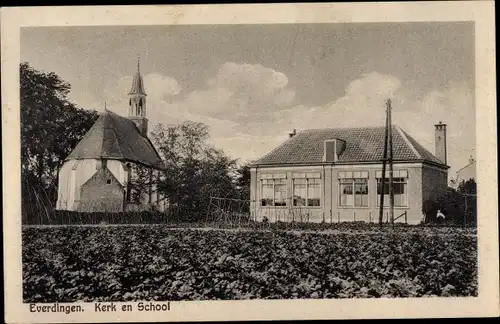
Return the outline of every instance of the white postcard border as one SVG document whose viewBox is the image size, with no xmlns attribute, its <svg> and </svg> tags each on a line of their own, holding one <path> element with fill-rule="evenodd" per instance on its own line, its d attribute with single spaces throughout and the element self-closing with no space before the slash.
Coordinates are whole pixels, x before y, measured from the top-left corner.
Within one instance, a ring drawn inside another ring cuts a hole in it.
<svg viewBox="0 0 500 324">
<path fill-rule="evenodd" d="M 410 3 L 269 4 L 261 5 L 145 6 L 57 7 L 1 8 L 2 84 L 2 115 L 4 239 L 4 275 L 6 322 L 48 322 L 209 321 L 275 319 L 322 319 L 456 317 L 498 316 L 500 307 L 498 270 L 498 223 L 496 139 L 496 89 L 494 31 L 494 3 L 490 1 L 436 2 Z M 126 312 L 98 313 L 93 311 L 94 303 L 82 304 L 86 312 L 67 315 L 59 313 L 31 313 L 28 304 L 22 304 L 20 188 L 19 85 L 20 27 L 39 26 L 152 25 L 157 24 L 245 24 L 363 22 L 404 22 L 408 21 L 474 21 L 476 42 L 476 122 L 478 198 L 479 286 L 479 296 L 475 298 L 444 298 L 300 300 L 171 302 L 171 310 L 167 312 Z"/>
</svg>

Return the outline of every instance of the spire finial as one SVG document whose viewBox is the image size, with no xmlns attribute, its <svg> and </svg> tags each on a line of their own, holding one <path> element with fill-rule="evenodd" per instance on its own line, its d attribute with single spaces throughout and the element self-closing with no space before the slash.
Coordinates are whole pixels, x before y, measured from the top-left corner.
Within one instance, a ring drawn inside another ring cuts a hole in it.
<svg viewBox="0 0 500 324">
<path fill-rule="evenodd" d="M 104 103 L 104 109 L 107 110 L 106 101 Z"/>
<path fill-rule="evenodd" d="M 140 68 L 140 54 L 138 54 L 137 57 L 137 71 L 139 74 Z"/>
</svg>

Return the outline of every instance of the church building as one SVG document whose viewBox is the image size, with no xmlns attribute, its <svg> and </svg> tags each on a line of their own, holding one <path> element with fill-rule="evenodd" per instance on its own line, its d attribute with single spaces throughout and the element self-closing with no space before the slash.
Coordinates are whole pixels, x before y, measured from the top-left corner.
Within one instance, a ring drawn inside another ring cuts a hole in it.
<svg viewBox="0 0 500 324">
<path fill-rule="evenodd" d="M 128 94 L 129 109 L 127 118 L 107 110 L 102 113 L 94 124 L 68 156 L 59 171 L 59 175 L 57 209 L 82 212 L 116 212 L 149 210 L 153 208 L 161 211 L 164 207 L 164 198 L 156 189 L 156 184 L 164 165 L 158 153 L 148 137 L 148 124 L 146 104 L 146 93 L 138 62 L 136 74 L 133 78 L 131 90 Z"/>
</svg>

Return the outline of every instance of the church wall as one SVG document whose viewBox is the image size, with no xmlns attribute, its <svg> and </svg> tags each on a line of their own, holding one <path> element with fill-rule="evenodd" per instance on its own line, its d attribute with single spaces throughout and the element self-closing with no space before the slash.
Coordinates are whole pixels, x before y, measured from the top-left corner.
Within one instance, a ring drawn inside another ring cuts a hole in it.
<svg viewBox="0 0 500 324">
<path fill-rule="evenodd" d="M 127 178 L 127 172 L 125 164 L 122 161 L 118 160 L 107 160 L 107 167 L 120 183 L 121 185 L 125 187 L 126 186 Z"/>
<path fill-rule="evenodd" d="M 72 171 L 73 166 L 78 162 L 74 160 L 71 160 L 64 163 L 59 171 L 58 190 L 58 201 L 57 199 L 56 209 L 61 210 L 72 210 L 74 199 L 74 190 L 75 186 L 74 181 L 74 174 Z"/>
<path fill-rule="evenodd" d="M 95 174 L 98 161 L 94 159 L 83 159 L 81 160 L 71 160 L 64 163 L 59 172 L 59 177 L 58 200 L 56 208 L 62 210 L 76 210 L 80 199 L 80 189 L 83 184 Z"/>
<path fill-rule="evenodd" d="M 101 160 L 87 159 L 81 160 L 71 160 L 64 163 L 59 172 L 58 199 L 56 209 L 63 210 L 77 211 L 82 209 L 87 210 L 91 209 L 89 199 L 93 201 L 103 201 L 87 193 L 83 189 L 84 184 L 90 179 L 95 176 L 101 165 Z M 151 190 L 151 203 L 149 199 L 149 189 L 145 190 L 142 195 L 140 204 L 127 204 L 126 210 L 133 211 L 150 210 L 152 205 L 160 211 L 164 211 L 166 205 L 161 194 L 157 193 L 156 184 L 154 183 Z M 124 162 L 117 160 L 106 160 L 106 166 L 109 172 L 121 187 L 119 195 L 121 209 L 123 209 L 124 192 L 127 185 L 128 175 L 126 166 Z M 96 188 L 97 185 L 94 180 L 92 189 L 99 193 L 109 193 L 109 187 L 105 183 L 101 184 L 106 187 L 103 192 Z M 116 194 L 112 191 L 109 200 L 116 200 Z M 153 171 L 153 179 L 155 183 L 157 179 L 157 171 Z M 118 202 L 109 202 L 110 205 L 117 206 Z M 107 208 L 115 211 L 119 207 Z M 86 205 L 79 208 L 80 204 Z M 87 188 L 91 184 L 86 184 Z"/>
<path fill-rule="evenodd" d="M 96 173 L 97 169 L 98 160 L 92 159 L 85 159 L 83 160 L 79 160 L 77 168 L 73 171 L 77 174 L 75 174 L 75 188 L 73 189 L 75 192 L 75 205 L 73 210 L 77 209 L 79 202 L 81 198 L 80 193 L 81 186 L 86 182 Z"/>
<path fill-rule="evenodd" d="M 80 202 L 76 211 L 83 212 L 119 212 L 123 211 L 124 187 L 107 167 L 102 167 L 84 184 L 82 186 L 80 192 Z"/>
</svg>

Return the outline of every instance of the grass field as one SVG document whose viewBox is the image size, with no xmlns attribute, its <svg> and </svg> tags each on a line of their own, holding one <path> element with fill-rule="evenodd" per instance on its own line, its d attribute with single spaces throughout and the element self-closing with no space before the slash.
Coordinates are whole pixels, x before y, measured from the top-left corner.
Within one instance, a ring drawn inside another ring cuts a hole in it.
<svg viewBox="0 0 500 324">
<path fill-rule="evenodd" d="M 251 299 L 340 298 L 412 297 L 433 296 L 477 296 L 477 239 L 475 230 L 455 228 L 429 228 L 409 226 L 379 229 L 375 226 L 361 228 L 348 226 L 315 231 L 311 229 L 292 230 L 272 229 L 251 230 L 198 228 L 175 228 L 158 225 L 144 225 L 122 226 L 83 226 L 23 227 L 23 295 L 26 302 L 115 301 L 161 300 Z"/>
</svg>

